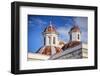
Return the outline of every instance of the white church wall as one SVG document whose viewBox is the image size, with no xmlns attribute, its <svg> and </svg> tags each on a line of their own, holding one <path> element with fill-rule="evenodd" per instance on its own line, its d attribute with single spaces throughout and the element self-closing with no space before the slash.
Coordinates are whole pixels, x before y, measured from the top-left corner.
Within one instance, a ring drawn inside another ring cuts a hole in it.
<svg viewBox="0 0 100 76">
<path fill-rule="evenodd" d="M 82 55 L 84 58 L 88 58 L 88 45 L 84 43 L 83 45 L 82 43 L 82 48 L 83 46 L 82 51 Z"/>
<path fill-rule="evenodd" d="M 48 59 L 50 56 L 40 54 L 36 53 L 38 54 L 34 53 L 28 53 L 28 60 L 48 60 Z"/>
</svg>

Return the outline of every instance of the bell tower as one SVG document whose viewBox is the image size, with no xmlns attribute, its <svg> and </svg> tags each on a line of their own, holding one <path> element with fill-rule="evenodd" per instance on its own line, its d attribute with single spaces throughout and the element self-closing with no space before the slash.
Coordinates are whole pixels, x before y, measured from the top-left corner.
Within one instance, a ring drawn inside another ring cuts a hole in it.
<svg viewBox="0 0 100 76">
<path fill-rule="evenodd" d="M 69 32 L 70 37 L 70 41 L 81 41 L 81 32 L 79 27 L 77 26 L 73 26 Z"/>
<path fill-rule="evenodd" d="M 44 45 L 49 46 L 57 46 L 58 44 L 58 32 L 57 34 L 55 27 L 52 25 L 51 20 L 49 25 L 45 30 L 43 34 L 44 34 Z"/>
</svg>

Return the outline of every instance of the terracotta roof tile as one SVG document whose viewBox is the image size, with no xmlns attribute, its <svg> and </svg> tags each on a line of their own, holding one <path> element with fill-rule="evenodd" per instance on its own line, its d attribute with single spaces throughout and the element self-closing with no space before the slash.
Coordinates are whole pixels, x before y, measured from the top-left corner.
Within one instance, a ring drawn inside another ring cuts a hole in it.
<svg viewBox="0 0 100 76">
<path fill-rule="evenodd" d="M 63 46 L 62 49 L 65 50 L 69 48 L 72 48 L 80 44 L 82 42 L 78 41 L 72 41 L 68 43 Z"/>
<path fill-rule="evenodd" d="M 56 33 L 56 30 L 54 26 L 48 26 L 44 31 L 45 33 L 49 33 L 53 32 Z"/>
<path fill-rule="evenodd" d="M 38 53 L 44 54 L 47 55 L 51 55 L 52 53 L 52 51 L 51 46 L 47 46 L 43 47 L 44 49 L 41 48 L 42 50 L 42 52 L 38 51 Z M 55 47 L 56 53 L 62 52 L 61 51 L 62 49 L 61 48 L 52 46 L 54 49 Z"/>
</svg>

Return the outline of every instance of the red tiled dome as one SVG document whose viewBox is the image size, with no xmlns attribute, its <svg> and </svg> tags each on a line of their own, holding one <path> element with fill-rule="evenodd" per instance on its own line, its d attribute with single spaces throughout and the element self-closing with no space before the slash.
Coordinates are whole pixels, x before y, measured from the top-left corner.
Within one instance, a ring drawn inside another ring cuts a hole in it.
<svg viewBox="0 0 100 76">
<path fill-rule="evenodd" d="M 56 30 L 54 26 L 51 25 L 47 27 L 44 31 L 46 33 L 53 33 L 51 32 L 56 33 Z"/>
<path fill-rule="evenodd" d="M 52 52 L 55 51 L 55 53 L 59 53 L 63 50 L 61 48 L 53 46 L 45 46 L 41 48 L 40 49 L 38 53 L 46 55 L 52 55 Z M 53 49 L 52 50 L 52 48 L 53 48 Z"/>
<path fill-rule="evenodd" d="M 77 26 L 75 26 L 71 28 L 70 32 L 80 32 L 80 28 Z"/>
</svg>

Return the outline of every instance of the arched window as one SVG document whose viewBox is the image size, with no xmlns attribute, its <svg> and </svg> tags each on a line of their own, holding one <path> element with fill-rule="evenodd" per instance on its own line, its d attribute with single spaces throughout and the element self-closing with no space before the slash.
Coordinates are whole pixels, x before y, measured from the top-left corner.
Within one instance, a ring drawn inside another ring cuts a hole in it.
<svg viewBox="0 0 100 76">
<path fill-rule="evenodd" d="M 51 44 L 51 37 L 47 37 L 49 38 L 49 44 Z"/>
<path fill-rule="evenodd" d="M 80 35 L 78 33 L 78 41 L 80 39 Z"/>
<path fill-rule="evenodd" d="M 70 40 L 72 40 L 72 35 L 70 35 Z"/>
<path fill-rule="evenodd" d="M 55 44 L 55 37 L 53 37 L 53 44 Z"/>
</svg>

